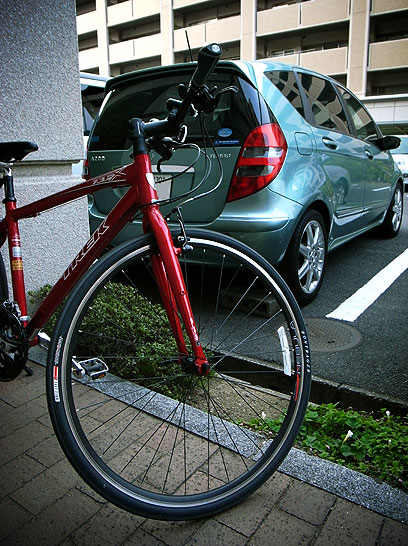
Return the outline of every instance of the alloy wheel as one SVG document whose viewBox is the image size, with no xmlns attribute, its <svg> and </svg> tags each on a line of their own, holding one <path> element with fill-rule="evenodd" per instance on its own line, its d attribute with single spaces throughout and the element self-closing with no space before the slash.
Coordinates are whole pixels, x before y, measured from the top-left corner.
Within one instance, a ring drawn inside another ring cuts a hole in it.
<svg viewBox="0 0 408 546">
<path fill-rule="evenodd" d="M 299 250 L 299 263 L 298 276 L 300 285 L 305 293 L 310 294 L 315 290 L 319 283 L 323 273 L 325 257 L 325 241 L 323 229 L 319 222 L 315 220 L 311 220 L 305 227 L 301 239 Z"/>
<path fill-rule="evenodd" d="M 398 231 L 400 225 L 402 220 L 402 212 L 403 208 L 402 203 L 402 192 L 400 187 L 397 187 L 394 196 L 394 201 L 392 211 L 393 211 L 392 216 L 392 223 L 394 231 Z"/>
</svg>

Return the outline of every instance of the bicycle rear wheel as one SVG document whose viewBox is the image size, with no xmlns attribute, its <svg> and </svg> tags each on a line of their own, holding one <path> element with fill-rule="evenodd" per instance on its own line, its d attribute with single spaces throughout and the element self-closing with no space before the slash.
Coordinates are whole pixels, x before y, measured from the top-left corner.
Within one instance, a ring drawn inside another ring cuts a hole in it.
<svg viewBox="0 0 408 546">
<path fill-rule="evenodd" d="M 85 481 L 106 499 L 126 510 L 151 518 L 181 520 L 208 516 L 232 506 L 259 487 L 277 468 L 291 447 L 300 428 L 307 405 L 311 381 L 309 348 L 306 330 L 299 308 L 283 280 L 269 264 L 251 250 L 230 238 L 206 231 L 190 230 L 189 234 L 192 250 L 179 257 L 201 341 L 211 367 L 208 377 L 199 377 L 185 359 L 181 364 L 152 272 L 150 258 L 157 250 L 152 237 L 145 236 L 117 247 L 94 265 L 71 296 L 56 325 L 48 360 L 47 391 L 51 418 L 58 438 L 68 458 Z M 75 376 L 73 362 L 79 362 L 88 372 L 82 379 Z M 105 363 L 109 370 L 105 377 L 97 377 Z"/>
</svg>

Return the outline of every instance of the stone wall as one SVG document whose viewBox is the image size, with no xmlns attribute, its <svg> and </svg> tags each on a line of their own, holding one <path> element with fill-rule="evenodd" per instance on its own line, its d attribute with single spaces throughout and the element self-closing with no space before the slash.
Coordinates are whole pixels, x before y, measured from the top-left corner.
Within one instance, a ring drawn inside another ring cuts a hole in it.
<svg viewBox="0 0 408 546">
<path fill-rule="evenodd" d="M 16 194 L 19 206 L 80 182 L 80 178 L 72 175 L 72 163 L 79 161 L 84 156 L 76 26 L 75 0 L 42 0 L 36 3 L 29 0 L 0 0 L 0 66 L 2 82 L 0 88 L 0 141 L 15 140 L 32 140 L 38 144 L 39 151 L 31 154 L 18 166 L 14 168 Z M 35 289 L 46 283 L 52 283 L 56 281 L 88 237 L 87 205 L 86 198 L 45 213 L 37 218 L 20 221 L 20 228 L 27 290 Z M 6 243 L 1 252 L 7 252 Z"/>
</svg>

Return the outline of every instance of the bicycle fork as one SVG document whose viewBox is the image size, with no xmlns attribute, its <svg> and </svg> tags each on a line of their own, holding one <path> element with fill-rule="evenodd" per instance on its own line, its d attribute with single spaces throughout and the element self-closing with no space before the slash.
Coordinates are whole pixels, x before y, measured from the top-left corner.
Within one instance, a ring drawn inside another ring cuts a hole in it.
<svg viewBox="0 0 408 546">
<path fill-rule="evenodd" d="M 167 224 L 157 206 L 152 205 L 146 212 L 146 219 L 149 227 L 154 234 L 159 248 L 159 253 L 151 256 L 153 271 L 170 324 L 177 344 L 180 360 L 188 363 L 189 355 L 179 317 L 180 314 L 194 354 L 194 364 L 197 368 L 196 373 L 200 376 L 209 374 L 209 364 L 202 348 L 188 295 L 180 265 L 177 257 L 183 252 L 182 248 L 175 247 Z"/>
</svg>

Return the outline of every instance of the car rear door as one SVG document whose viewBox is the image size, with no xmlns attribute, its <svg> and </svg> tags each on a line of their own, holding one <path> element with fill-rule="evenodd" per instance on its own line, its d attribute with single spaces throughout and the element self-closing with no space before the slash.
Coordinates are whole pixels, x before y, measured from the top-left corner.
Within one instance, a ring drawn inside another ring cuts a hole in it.
<svg viewBox="0 0 408 546">
<path fill-rule="evenodd" d="M 365 168 L 366 158 L 361 142 L 353 134 L 346 113 L 331 81 L 313 74 L 299 72 L 298 76 L 305 96 L 305 113 L 311 124 L 316 143 L 317 154 L 316 159 L 318 169 L 326 180 L 325 191 L 329 194 L 325 197 L 333 203 L 333 221 L 331 238 L 340 241 L 360 229 L 364 205 L 365 179 L 363 172 Z"/>
</svg>

